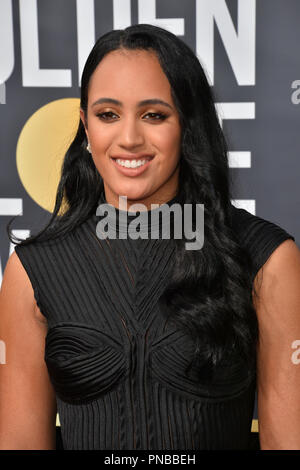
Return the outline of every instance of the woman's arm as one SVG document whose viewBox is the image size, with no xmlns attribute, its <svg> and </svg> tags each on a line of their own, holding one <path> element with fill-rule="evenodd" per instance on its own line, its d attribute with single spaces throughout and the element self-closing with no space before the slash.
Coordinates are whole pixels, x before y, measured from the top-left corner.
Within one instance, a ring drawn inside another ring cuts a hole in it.
<svg viewBox="0 0 300 470">
<path fill-rule="evenodd" d="M 259 337 L 257 363 L 258 421 L 260 446 L 262 450 L 271 449 L 300 449 L 300 365 L 292 345 L 297 339 L 299 352 L 298 356 L 300 360 L 300 251 L 294 241 L 286 239 L 272 254 L 256 277 L 255 284 L 260 296 L 259 300 L 254 299 L 259 325 Z"/>
<path fill-rule="evenodd" d="M 56 397 L 48 373 L 44 358 L 45 337 L 47 332 L 47 323 L 41 321 L 42 316 L 36 304 L 31 283 L 15 251 L 10 257 L 5 269 L 0 296 L 0 340 L 5 341 L 6 351 L 6 364 L 0 364 L 0 449 L 56 449 Z"/>
</svg>

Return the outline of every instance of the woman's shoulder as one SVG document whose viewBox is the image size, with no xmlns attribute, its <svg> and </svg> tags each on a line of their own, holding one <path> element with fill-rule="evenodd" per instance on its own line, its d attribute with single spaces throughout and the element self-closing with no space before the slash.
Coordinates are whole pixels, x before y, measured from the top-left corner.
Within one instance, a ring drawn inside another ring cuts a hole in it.
<svg viewBox="0 0 300 470">
<path fill-rule="evenodd" d="M 70 243 L 72 236 L 71 232 L 61 235 L 52 236 L 48 231 L 46 236 L 44 232 L 43 236 L 35 238 L 35 234 L 32 239 L 31 236 L 15 244 L 14 250 L 19 257 L 23 256 L 25 257 L 29 256 L 32 258 L 45 254 L 53 250 L 58 250 L 65 243 Z"/>
<path fill-rule="evenodd" d="M 60 234 L 54 231 L 45 232 L 43 236 L 27 240 L 27 239 L 15 244 L 14 250 L 23 265 L 29 276 L 31 278 L 35 276 L 37 272 L 48 271 L 51 269 L 63 269 L 64 263 L 68 262 L 72 259 L 74 254 L 84 245 L 86 238 L 88 220 L 72 229 Z"/>
<path fill-rule="evenodd" d="M 232 228 L 240 243 L 249 253 L 254 265 L 255 273 L 262 267 L 278 246 L 288 239 L 295 241 L 295 237 L 291 234 L 282 226 L 265 218 L 260 217 L 251 213 L 245 209 L 236 207 L 232 203 Z"/>
<path fill-rule="evenodd" d="M 48 229 L 42 233 L 31 240 L 30 236 L 28 241 L 27 239 L 15 244 L 15 250 L 18 254 L 22 252 L 26 253 L 39 252 L 45 252 L 48 250 L 56 249 L 59 250 L 65 245 L 71 245 L 75 243 L 78 236 L 85 232 L 90 222 L 90 217 L 84 221 L 70 229 L 66 230 L 58 230 L 57 227 Z"/>
</svg>

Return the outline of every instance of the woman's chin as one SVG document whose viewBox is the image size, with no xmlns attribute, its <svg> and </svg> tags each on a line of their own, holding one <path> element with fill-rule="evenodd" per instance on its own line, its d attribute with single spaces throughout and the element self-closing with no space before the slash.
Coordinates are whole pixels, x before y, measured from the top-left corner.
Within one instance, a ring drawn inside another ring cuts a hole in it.
<svg viewBox="0 0 300 470">
<path fill-rule="evenodd" d="M 131 187 L 121 186 L 119 187 L 117 191 L 115 191 L 115 194 L 117 194 L 117 199 L 120 198 L 125 198 L 126 196 L 127 201 L 131 203 L 131 204 L 135 203 L 139 203 L 148 198 L 149 194 L 146 190 L 142 191 L 141 190 L 137 191 L 133 190 L 132 185 L 131 183 Z"/>
</svg>

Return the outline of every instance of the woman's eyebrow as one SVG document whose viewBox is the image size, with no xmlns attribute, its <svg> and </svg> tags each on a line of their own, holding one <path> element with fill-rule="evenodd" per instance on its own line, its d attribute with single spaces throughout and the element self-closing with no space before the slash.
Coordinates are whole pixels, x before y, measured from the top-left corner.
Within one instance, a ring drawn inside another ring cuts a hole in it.
<svg viewBox="0 0 300 470">
<path fill-rule="evenodd" d="M 160 99 L 154 98 L 152 99 L 148 99 L 138 102 L 138 107 L 151 104 L 153 105 L 155 104 L 159 104 L 167 107 L 171 109 L 173 109 L 171 105 Z M 100 98 L 93 103 L 92 107 L 98 104 L 105 103 L 109 103 L 117 105 L 121 107 L 123 106 L 123 103 L 118 100 L 112 98 L 105 97 L 101 98 Z"/>
</svg>

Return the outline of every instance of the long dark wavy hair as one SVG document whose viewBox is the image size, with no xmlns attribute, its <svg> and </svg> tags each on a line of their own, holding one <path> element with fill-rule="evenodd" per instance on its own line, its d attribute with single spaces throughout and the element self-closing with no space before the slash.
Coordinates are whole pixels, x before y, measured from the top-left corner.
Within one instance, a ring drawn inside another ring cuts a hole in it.
<svg viewBox="0 0 300 470">
<path fill-rule="evenodd" d="M 252 270 L 250 256 L 241 245 L 232 226 L 231 183 L 229 172 L 226 141 L 217 116 L 212 91 L 200 62 L 192 50 L 178 37 L 165 29 L 147 24 L 129 26 L 123 30 L 113 30 L 105 34 L 97 40 L 85 64 L 81 82 L 81 107 L 87 115 L 89 81 L 94 71 L 106 54 L 117 49 L 135 50 L 140 49 L 155 53 L 170 84 L 172 96 L 180 117 L 182 131 L 178 198 L 183 203 L 193 204 L 198 203 L 204 204 L 205 230 L 205 243 L 201 250 L 185 250 L 185 237 L 176 240 L 176 253 L 172 277 L 160 300 L 169 318 L 195 339 L 195 354 L 192 362 L 196 361 L 201 378 L 211 379 L 216 366 L 221 366 L 232 358 L 232 354 L 237 354 L 251 371 L 255 368 L 258 325 L 252 295 Z M 104 189 L 103 181 L 86 149 L 87 141 L 84 127 L 80 119 L 77 132 L 64 158 L 53 214 L 42 231 L 24 240 L 11 237 L 9 231 L 10 222 L 6 228 L 11 242 L 26 245 L 37 240 L 50 240 L 68 233 L 94 213 L 101 193 Z M 65 203 L 68 209 L 60 212 Z"/>
</svg>

